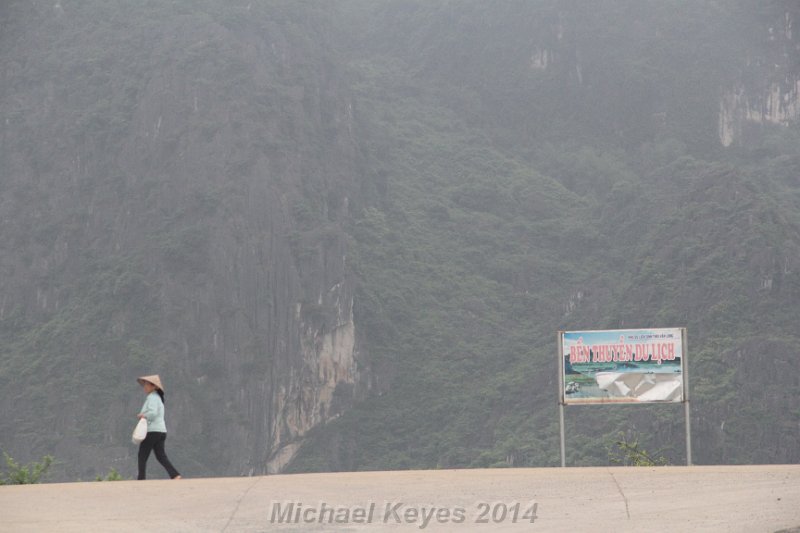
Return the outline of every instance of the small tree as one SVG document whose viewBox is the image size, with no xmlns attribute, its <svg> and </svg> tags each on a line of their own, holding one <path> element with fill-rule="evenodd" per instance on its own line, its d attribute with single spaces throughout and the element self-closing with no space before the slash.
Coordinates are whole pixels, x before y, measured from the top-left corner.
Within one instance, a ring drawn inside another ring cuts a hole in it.
<svg viewBox="0 0 800 533">
<path fill-rule="evenodd" d="M 6 472 L 0 478 L 0 485 L 11 485 L 32 484 L 39 483 L 41 478 L 44 476 L 54 461 L 54 457 L 50 455 L 45 455 L 40 462 L 31 462 L 21 466 L 9 455 L 3 451 L 6 467 Z"/>
<path fill-rule="evenodd" d="M 108 473 L 105 478 L 101 475 L 96 476 L 96 481 L 117 481 L 125 479 L 116 469 L 112 467 Z"/>
<path fill-rule="evenodd" d="M 638 437 L 630 441 L 625 434 L 620 433 L 619 438 L 609 449 L 609 459 L 612 463 L 627 466 L 665 466 L 669 464 L 668 459 L 663 456 L 660 451 L 652 454 L 640 448 L 638 441 Z"/>
</svg>

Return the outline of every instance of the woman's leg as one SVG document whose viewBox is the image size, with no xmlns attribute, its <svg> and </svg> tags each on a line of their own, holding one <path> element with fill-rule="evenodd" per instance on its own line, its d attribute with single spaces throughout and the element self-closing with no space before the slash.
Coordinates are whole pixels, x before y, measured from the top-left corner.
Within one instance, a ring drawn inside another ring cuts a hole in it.
<svg viewBox="0 0 800 533">
<path fill-rule="evenodd" d="M 143 441 L 139 444 L 138 459 L 138 480 L 146 480 L 146 465 L 147 461 L 156 441 L 157 434 L 153 433 L 148 433 Z"/>
<path fill-rule="evenodd" d="M 174 479 L 176 477 L 180 475 L 169 460 L 165 452 L 165 447 L 166 433 L 159 433 L 159 437 L 154 444 L 154 449 L 155 455 L 160 464 L 165 468 L 170 478 Z"/>
</svg>

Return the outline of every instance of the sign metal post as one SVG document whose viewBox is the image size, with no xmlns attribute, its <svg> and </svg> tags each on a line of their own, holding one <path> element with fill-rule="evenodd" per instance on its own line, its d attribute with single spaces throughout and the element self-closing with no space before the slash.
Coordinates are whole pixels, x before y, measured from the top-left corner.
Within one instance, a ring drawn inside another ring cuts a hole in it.
<svg viewBox="0 0 800 533">
<path fill-rule="evenodd" d="M 559 364 L 557 367 L 558 374 L 559 392 L 558 400 L 559 410 L 560 444 L 561 467 L 565 467 L 565 434 L 564 411 L 565 407 L 564 402 L 564 375 L 563 366 L 564 362 L 563 351 L 562 332 L 558 331 L 558 342 Z"/>
</svg>

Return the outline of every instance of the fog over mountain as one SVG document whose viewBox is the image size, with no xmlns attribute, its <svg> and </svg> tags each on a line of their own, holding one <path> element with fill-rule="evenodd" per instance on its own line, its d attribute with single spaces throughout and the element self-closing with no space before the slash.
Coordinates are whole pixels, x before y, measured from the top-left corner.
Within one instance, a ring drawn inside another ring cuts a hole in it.
<svg viewBox="0 0 800 533">
<path fill-rule="evenodd" d="M 800 128 L 800 5 L 792 0 L 414 1 L 2 0 L 0 9 L 0 449 L 25 462 L 51 453 L 58 460 L 52 480 L 91 479 L 113 467 L 130 477 L 136 469 L 130 436 L 142 398 L 135 377 L 158 372 L 165 383 L 170 457 L 187 477 L 310 471 L 559 465 L 556 345 L 557 330 L 686 326 L 695 464 L 800 462 L 800 335 Z M 574 465 L 608 465 L 608 449 L 621 431 L 678 465 L 684 460 L 683 411 L 678 405 L 568 407 L 567 462 Z"/>
</svg>

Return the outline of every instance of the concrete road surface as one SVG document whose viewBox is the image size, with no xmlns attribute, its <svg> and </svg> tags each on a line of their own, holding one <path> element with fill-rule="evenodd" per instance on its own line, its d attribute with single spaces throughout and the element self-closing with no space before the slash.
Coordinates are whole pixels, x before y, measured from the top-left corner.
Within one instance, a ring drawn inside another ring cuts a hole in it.
<svg viewBox="0 0 800 533">
<path fill-rule="evenodd" d="M 565 468 L 408 471 L 281 475 L 258 477 L 71 483 L 0 487 L 0 532 L 158 531 L 162 532 L 361 531 L 540 531 L 544 532 L 625 531 L 649 532 L 730 531 L 753 532 L 800 531 L 800 466 L 794 465 L 741 466 Z"/>
</svg>

